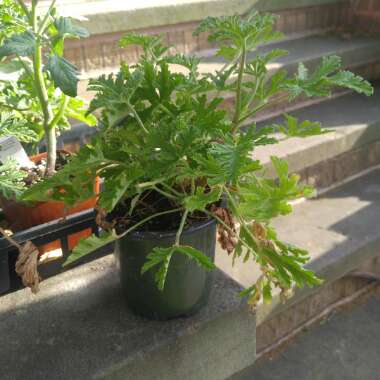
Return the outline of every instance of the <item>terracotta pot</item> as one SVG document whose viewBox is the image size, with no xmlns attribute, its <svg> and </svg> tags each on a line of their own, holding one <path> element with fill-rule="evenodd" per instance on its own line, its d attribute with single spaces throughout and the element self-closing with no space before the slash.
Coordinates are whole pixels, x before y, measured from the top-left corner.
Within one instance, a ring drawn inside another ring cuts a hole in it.
<svg viewBox="0 0 380 380">
<path fill-rule="evenodd" d="M 98 198 L 95 195 L 94 197 L 78 204 L 70 208 L 65 207 L 64 203 L 59 201 L 37 202 L 32 205 L 2 198 L 1 202 L 4 214 L 10 225 L 11 230 L 15 232 L 21 231 L 29 228 L 55 220 L 63 218 L 65 216 L 89 209 L 94 207 Z M 91 229 L 87 229 L 74 233 L 68 236 L 68 245 L 70 250 L 73 249 L 80 239 L 91 235 Z M 61 248 L 61 242 L 58 240 L 39 247 L 40 254 L 46 253 L 56 249 Z M 29 158 L 35 163 L 37 163 L 48 156 L 45 152 Z M 99 194 L 100 188 L 100 181 L 97 177 L 94 186 L 94 194 Z"/>
</svg>

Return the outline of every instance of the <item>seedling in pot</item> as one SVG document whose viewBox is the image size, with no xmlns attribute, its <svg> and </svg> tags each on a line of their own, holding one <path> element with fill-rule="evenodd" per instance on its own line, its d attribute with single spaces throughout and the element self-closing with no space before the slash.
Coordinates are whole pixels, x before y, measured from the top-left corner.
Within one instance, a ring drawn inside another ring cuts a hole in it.
<svg viewBox="0 0 380 380">
<path fill-rule="evenodd" d="M 51 176 L 56 171 L 57 149 L 57 133 L 70 127 L 69 118 L 95 126 L 95 116 L 86 116 L 85 102 L 77 98 L 78 71 L 75 66 L 64 58 L 64 45 L 66 39 L 87 37 L 88 33 L 84 28 L 77 26 L 71 18 L 58 16 L 54 0 L 44 14 L 39 11 L 37 0 L 33 0 L 30 5 L 22 0 L 1 0 L 0 5 L 0 19 L 1 23 L 0 38 L 0 136 L 12 135 L 19 139 L 31 153 L 35 153 L 41 140 L 45 138 L 47 154 L 44 176 Z M 20 195 L 26 186 L 19 187 L 19 181 L 13 182 L 12 172 L 17 171 L 18 166 L 11 162 L 2 168 L 3 174 L 0 179 L 0 191 L 3 196 L 14 198 Z M 16 184 L 14 193 L 8 192 L 5 180 Z"/>
</svg>

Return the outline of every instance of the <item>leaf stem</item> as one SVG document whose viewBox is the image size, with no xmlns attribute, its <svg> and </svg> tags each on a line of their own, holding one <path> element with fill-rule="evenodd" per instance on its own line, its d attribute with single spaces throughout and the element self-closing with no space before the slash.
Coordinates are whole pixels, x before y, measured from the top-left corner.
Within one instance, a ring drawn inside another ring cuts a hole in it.
<svg viewBox="0 0 380 380">
<path fill-rule="evenodd" d="M 180 225 L 176 235 L 175 244 L 173 245 L 178 246 L 180 245 L 180 240 L 185 224 L 189 211 L 187 210 L 186 209 L 184 213 L 183 213 Z"/>
<path fill-rule="evenodd" d="M 235 106 L 235 111 L 233 119 L 233 128 L 232 132 L 234 135 L 239 125 L 240 114 L 241 110 L 242 90 L 242 84 L 244 75 L 244 71 L 246 62 L 246 42 L 244 39 L 243 44 L 242 51 L 240 59 L 239 69 L 237 83 L 236 95 Z"/>
<path fill-rule="evenodd" d="M 138 114 L 132 105 L 128 102 L 127 101 L 127 105 L 130 111 L 133 115 L 139 125 L 144 131 L 147 135 L 149 133 L 145 126 L 144 125 Z"/>
<path fill-rule="evenodd" d="M 181 208 L 177 208 L 175 209 L 169 210 L 158 213 L 151 215 L 148 217 L 137 223 L 121 234 L 116 236 L 118 237 L 116 238 L 120 238 L 130 233 L 136 229 L 140 226 L 152 219 L 160 216 L 177 212 L 182 210 Z"/>
<path fill-rule="evenodd" d="M 170 199 L 178 200 L 177 199 L 177 197 L 161 189 L 154 185 L 153 188 L 153 189 L 161 194 L 166 197 Z"/>
<path fill-rule="evenodd" d="M 42 35 L 44 32 L 47 26 L 51 12 L 55 5 L 56 1 L 57 0 L 53 0 L 49 7 L 49 8 L 44 17 L 44 18 L 40 24 L 39 28 L 38 29 L 38 35 Z"/>
<path fill-rule="evenodd" d="M 23 0 L 17 0 L 17 2 L 19 5 L 23 10 L 25 14 L 28 18 L 30 22 L 32 21 L 31 16 L 31 14 L 28 8 L 24 2 Z"/>
<path fill-rule="evenodd" d="M 257 239 L 251 232 L 248 228 L 244 220 L 240 215 L 238 212 L 238 208 L 236 203 L 232 195 L 226 186 L 224 186 L 224 190 L 228 197 L 232 206 L 234 213 L 234 214 L 238 219 L 240 223 L 241 226 L 251 238 L 255 243 L 257 247 L 251 247 L 251 249 L 255 250 L 257 253 L 257 248 L 261 246 L 260 245 Z"/>
<path fill-rule="evenodd" d="M 42 69 L 42 52 L 41 39 L 38 35 L 36 39 L 35 53 L 33 59 L 34 77 L 34 81 L 37 92 L 37 94 L 41 107 L 43 115 L 43 126 L 45 133 L 47 148 L 47 158 L 46 175 L 49 176 L 53 174 L 55 170 L 57 144 L 56 140 L 55 127 L 51 128 L 49 127 L 54 117 L 47 92 L 45 80 Z M 32 9 L 31 13 L 32 27 L 34 32 L 37 33 L 37 22 L 36 11 L 37 1 L 32 1 Z"/>
<path fill-rule="evenodd" d="M 49 125 L 49 129 L 55 128 L 56 126 L 62 118 L 69 102 L 69 98 L 64 94 L 62 92 L 62 99 L 61 104 L 59 109 L 55 115 L 53 119 Z"/>
</svg>

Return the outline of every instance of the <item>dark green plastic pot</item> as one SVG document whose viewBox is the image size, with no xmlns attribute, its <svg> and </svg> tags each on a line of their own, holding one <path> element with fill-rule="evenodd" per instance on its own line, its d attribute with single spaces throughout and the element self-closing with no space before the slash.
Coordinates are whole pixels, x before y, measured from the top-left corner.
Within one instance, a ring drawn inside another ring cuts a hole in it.
<svg viewBox="0 0 380 380">
<path fill-rule="evenodd" d="M 163 320 L 185 316 L 189 316 L 197 312 L 207 303 L 211 288 L 213 273 L 205 270 L 183 254 L 174 254 L 171 260 L 163 292 L 158 289 L 154 279 L 155 268 L 141 275 L 141 269 L 146 260 L 146 256 L 156 247 L 169 247 L 173 245 L 176 232 L 152 232 L 144 231 L 130 234 L 118 240 L 115 246 L 115 253 L 119 267 L 122 287 L 128 306 L 135 313 L 153 319 Z M 211 220 L 184 230 L 181 239 L 181 244 L 191 246 L 198 249 L 213 260 L 215 255 L 216 229 L 215 220 Z"/>
</svg>

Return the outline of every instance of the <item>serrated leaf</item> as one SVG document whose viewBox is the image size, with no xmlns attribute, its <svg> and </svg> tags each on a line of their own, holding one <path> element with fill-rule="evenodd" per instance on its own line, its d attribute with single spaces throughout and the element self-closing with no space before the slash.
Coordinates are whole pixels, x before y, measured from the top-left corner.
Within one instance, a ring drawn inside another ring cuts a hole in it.
<svg viewBox="0 0 380 380">
<path fill-rule="evenodd" d="M 66 38 L 85 38 L 89 36 L 88 31 L 84 28 L 80 26 L 73 24 L 71 17 L 59 17 L 54 21 L 54 25 L 56 30 L 56 34 L 52 38 L 52 43 L 55 53 L 62 57 L 63 53 L 64 47 L 64 42 Z"/>
<path fill-rule="evenodd" d="M 286 121 L 285 125 L 274 125 L 273 127 L 288 137 L 298 137 L 302 138 L 324 134 L 332 132 L 331 130 L 327 130 L 322 128 L 321 124 L 318 122 L 312 122 L 308 120 L 303 121 L 299 123 L 298 119 L 288 114 L 284 114 Z"/>
<path fill-rule="evenodd" d="M 15 199 L 22 194 L 25 189 L 25 185 L 23 179 L 27 173 L 20 171 L 18 163 L 12 159 L 7 159 L 4 163 L 0 165 L 0 193 L 4 198 L 9 199 Z"/>
<path fill-rule="evenodd" d="M 103 232 L 98 238 L 95 234 L 85 239 L 81 239 L 70 255 L 69 255 L 64 264 L 64 266 L 68 265 L 74 262 L 88 254 L 107 245 L 111 243 L 117 239 L 117 235 L 113 232 Z"/>
<path fill-rule="evenodd" d="M 24 71 L 24 68 L 22 63 L 14 60 L 15 61 L 6 62 L 2 62 L 0 66 L 0 81 L 16 81 Z"/>
<path fill-rule="evenodd" d="M 300 63 L 298 67 L 298 76 L 301 81 L 307 80 L 308 76 L 308 70 L 304 64 L 302 63 Z"/>
<path fill-rule="evenodd" d="M 58 34 L 62 37 L 84 38 L 86 38 L 90 35 L 86 28 L 73 24 L 71 17 L 58 17 L 54 22 L 54 24 L 57 30 Z"/>
<path fill-rule="evenodd" d="M 17 55 L 22 57 L 31 56 L 34 54 L 35 47 L 36 41 L 33 33 L 28 31 L 18 34 L 14 34 L 10 37 L 4 40 L 3 44 L 0 47 L 0 58 L 12 55 Z"/>
<path fill-rule="evenodd" d="M 50 56 L 45 68 L 50 73 L 55 85 L 65 94 L 72 97 L 77 97 L 77 85 L 79 80 L 77 68 L 69 62 L 64 58 L 56 54 Z"/>
<path fill-rule="evenodd" d="M 184 198 L 184 206 L 189 212 L 193 212 L 197 210 L 201 211 L 205 209 L 208 205 L 213 203 L 219 200 L 221 195 L 220 189 L 216 188 L 206 193 L 204 192 L 204 188 L 198 188 L 196 194 L 188 197 Z"/>
<path fill-rule="evenodd" d="M 374 89 L 370 83 L 362 78 L 349 71 L 341 71 L 329 79 L 334 85 L 348 88 L 353 90 L 359 93 L 363 93 L 368 96 L 373 95 Z"/>
<path fill-rule="evenodd" d="M 166 278 L 171 258 L 174 252 L 174 247 L 165 248 L 157 247 L 147 256 L 147 260 L 144 264 L 141 269 L 141 274 L 143 274 L 152 268 L 156 266 L 160 266 L 155 275 L 155 280 L 159 289 L 162 291 L 164 288 Z"/>
<path fill-rule="evenodd" d="M 202 267 L 207 270 L 211 270 L 217 267 L 215 265 L 210 258 L 198 250 L 192 247 L 188 246 L 173 246 L 168 248 L 158 247 L 154 248 L 152 252 L 147 256 L 147 260 L 144 264 L 141 270 L 141 274 L 143 274 L 154 267 L 159 266 L 159 267 L 155 274 L 155 280 L 159 289 L 162 291 L 164 288 L 167 275 L 169 267 L 170 261 L 174 253 L 180 253 L 185 255 L 191 259 L 196 261 L 196 263 Z"/>
</svg>

